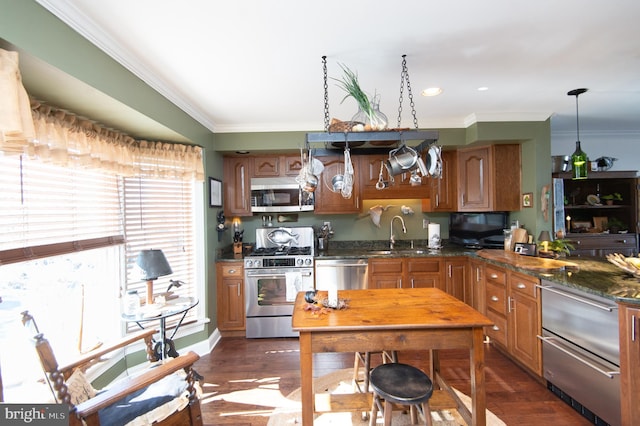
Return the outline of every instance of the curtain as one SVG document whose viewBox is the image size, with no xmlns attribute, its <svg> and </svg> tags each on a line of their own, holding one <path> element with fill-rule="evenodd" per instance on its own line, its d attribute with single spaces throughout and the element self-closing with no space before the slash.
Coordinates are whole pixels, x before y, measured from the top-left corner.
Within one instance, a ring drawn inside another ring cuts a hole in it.
<svg viewBox="0 0 640 426">
<path fill-rule="evenodd" d="M 60 109 L 29 99 L 26 91 L 22 85 L 18 65 L 18 54 L 0 49 L 0 131 L 0 153 L 8 154 L 19 154 L 61 166 L 99 169 L 125 177 L 163 177 L 178 179 L 204 181 L 203 153 L 201 147 L 178 143 L 137 140 L 123 133 L 102 126 L 90 120 Z"/>
<path fill-rule="evenodd" d="M 26 142 L 34 137 L 34 127 L 31 112 L 29 97 L 23 86 L 18 64 L 18 53 L 1 49 L 0 51 L 0 151 L 13 153 L 22 151 L 22 148 Z"/>
</svg>

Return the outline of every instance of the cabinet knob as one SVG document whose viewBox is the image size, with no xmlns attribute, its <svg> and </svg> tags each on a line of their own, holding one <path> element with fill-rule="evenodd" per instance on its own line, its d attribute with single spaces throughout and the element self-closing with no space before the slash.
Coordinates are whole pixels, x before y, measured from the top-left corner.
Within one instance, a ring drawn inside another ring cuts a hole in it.
<svg viewBox="0 0 640 426">
<path fill-rule="evenodd" d="M 230 269 L 228 272 L 231 274 L 235 274 L 236 272 L 236 270 L 234 269 Z"/>
<path fill-rule="evenodd" d="M 498 297 L 494 295 L 494 296 L 491 297 L 491 300 L 494 302 L 498 302 L 499 300 L 499 298 Z"/>
<path fill-rule="evenodd" d="M 497 279 L 498 278 L 497 274 L 492 274 L 489 276 L 493 279 Z"/>
<path fill-rule="evenodd" d="M 517 288 L 521 289 L 525 289 L 526 287 L 526 285 L 522 283 L 519 283 L 517 286 Z"/>
<path fill-rule="evenodd" d="M 500 330 L 499 326 L 495 325 L 491 328 L 495 331 L 500 331 Z"/>
</svg>

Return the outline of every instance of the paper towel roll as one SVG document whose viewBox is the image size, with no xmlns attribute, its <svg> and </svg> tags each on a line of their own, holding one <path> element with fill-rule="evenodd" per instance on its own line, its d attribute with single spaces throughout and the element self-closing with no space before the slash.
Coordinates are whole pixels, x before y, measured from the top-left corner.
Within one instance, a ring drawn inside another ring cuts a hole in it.
<svg viewBox="0 0 640 426">
<path fill-rule="evenodd" d="M 440 235 L 440 224 L 434 223 L 428 223 L 428 248 L 440 248 L 440 244 L 441 240 Z"/>
</svg>

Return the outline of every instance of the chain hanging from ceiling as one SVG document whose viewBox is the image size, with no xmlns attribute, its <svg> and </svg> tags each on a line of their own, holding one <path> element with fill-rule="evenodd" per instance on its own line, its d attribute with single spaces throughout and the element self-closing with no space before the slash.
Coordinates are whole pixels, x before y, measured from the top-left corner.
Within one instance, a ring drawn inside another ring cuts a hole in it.
<svg viewBox="0 0 640 426">
<path fill-rule="evenodd" d="M 401 78 L 399 96 L 399 101 L 397 127 L 400 128 L 402 116 L 404 95 L 405 82 L 406 82 L 407 94 L 409 101 L 415 129 L 419 129 L 417 118 L 410 82 L 406 58 L 406 54 L 402 56 L 402 63 Z M 322 56 L 323 70 L 324 107 L 324 128 L 325 132 L 329 132 L 330 126 L 329 98 L 328 87 L 327 56 Z"/>
<path fill-rule="evenodd" d="M 327 67 L 326 56 L 322 56 L 323 66 L 324 90 L 324 126 L 325 132 L 329 132 L 330 120 L 329 108 L 328 85 L 328 80 Z"/>
<path fill-rule="evenodd" d="M 398 114 L 397 127 L 401 128 L 402 109 L 403 98 L 404 84 L 406 80 L 407 92 L 409 100 L 415 129 L 419 128 L 416 113 L 415 106 L 412 93 L 411 88 L 406 60 L 406 54 L 402 56 L 402 65 L 399 102 Z"/>
</svg>

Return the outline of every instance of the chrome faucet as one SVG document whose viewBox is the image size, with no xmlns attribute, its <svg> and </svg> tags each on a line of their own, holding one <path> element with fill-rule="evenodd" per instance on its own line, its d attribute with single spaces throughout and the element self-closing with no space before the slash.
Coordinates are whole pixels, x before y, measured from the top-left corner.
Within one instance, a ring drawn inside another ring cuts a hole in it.
<svg viewBox="0 0 640 426">
<path fill-rule="evenodd" d="M 393 223 L 395 219 L 399 219 L 401 221 L 403 233 L 407 233 L 404 220 L 401 216 L 396 215 L 391 219 L 390 226 L 390 249 L 393 250 L 395 242 L 395 238 L 393 230 Z"/>
</svg>

